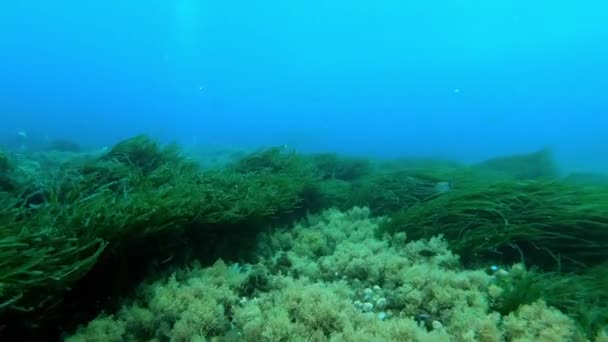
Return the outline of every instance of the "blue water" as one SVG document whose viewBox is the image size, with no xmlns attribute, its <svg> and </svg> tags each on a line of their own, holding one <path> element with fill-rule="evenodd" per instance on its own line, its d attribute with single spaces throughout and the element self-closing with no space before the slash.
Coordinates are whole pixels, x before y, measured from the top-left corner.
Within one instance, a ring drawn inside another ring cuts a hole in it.
<svg viewBox="0 0 608 342">
<path fill-rule="evenodd" d="M 115 0 L 97 1 L 4 1 L 0 6 L 0 138 L 8 140 L 22 130 L 30 138 L 67 138 L 86 144 L 108 144 L 141 132 L 187 145 L 212 143 L 233 145 L 288 144 L 305 151 L 327 150 L 384 156 L 409 155 L 440 155 L 471 161 L 500 154 L 528 151 L 549 145 L 554 147 L 561 162 L 571 169 L 608 170 L 608 95 L 608 3 L 604 1 L 503 1 L 443 0 L 409 1 L 310 0 L 304 1 Z"/>
</svg>

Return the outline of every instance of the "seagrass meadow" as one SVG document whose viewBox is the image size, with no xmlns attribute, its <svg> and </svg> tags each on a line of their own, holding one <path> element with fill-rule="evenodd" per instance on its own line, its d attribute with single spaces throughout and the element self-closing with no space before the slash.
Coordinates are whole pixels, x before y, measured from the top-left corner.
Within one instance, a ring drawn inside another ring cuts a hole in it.
<svg viewBox="0 0 608 342">
<path fill-rule="evenodd" d="M 49 150 L 20 154 L 0 149 L 0 338 L 6 340 L 133 341 L 288 341 L 608 341 L 608 183 L 605 175 L 560 174 L 549 149 L 523 155 L 503 156 L 472 165 L 446 160 L 415 158 L 380 160 L 329 153 L 301 154 L 284 147 L 247 151 L 204 152 L 182 150 L 179 146 L 161 144 L 144 134 L 121 142 L 105 150 L 85 152 Z"/>
</svg>

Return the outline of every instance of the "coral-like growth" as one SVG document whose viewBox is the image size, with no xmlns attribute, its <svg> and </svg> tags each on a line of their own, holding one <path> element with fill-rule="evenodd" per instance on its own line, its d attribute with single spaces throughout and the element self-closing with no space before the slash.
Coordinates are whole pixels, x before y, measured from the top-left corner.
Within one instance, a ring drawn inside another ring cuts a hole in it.
<svg viewBox="0 0 608 342">
<path fill-rule="evenodd" d="M 491 302 L 496 300 L 494 278 L 483 271 L 462 271 L 457 256 L 447 250 L 445 241 L 440 238 L 408 242 L 403 234 L 381 240 L 374 236 L 379 220 L 370 218 L 368 209 L 355 208 L 347 212 L 330 210 L 309 218 L 292 228 L 278 230 L 261 237 L 259 246 L 260 260 L 254 265 L 227 264 L 221 261 L 208 268 L 197 266 L 178 272 L 166 280 L 160 280 L 142 287 L 137 298 L 114 315 L 102 315 L 67 339 L 72 342 L 98 340 L 151 340 L 192 341 L 209 339 L 260 341 L 312 340 L 319 341 L 494 341 L 531 338 L 559 341 L 564 340 L 575 341 L 580 338 L 571 319 L 540 301 L 528 304 L 505 316 L 492 310 Z"/>
<path fill-rule="evenodd" d="M 506 317 L 503 324 L 507 332 L 506 339 L 514 341 L 570 341 L 583 340 L 583 336 L 578 336 L 571 320 L 566 317 L 556 309 L 549 307 L 542 301 L 538 301 L 531 304 L 522 306 L 518 311 Z"/>
<path fill-rule="evenodd" d="M 514 312 L 523 305 L 530 304 L 541 299 L 548 304 L 559 309 L 575 319 L 582 331 L 591 332 L 597 331 L 608 322 L 608 290 L 605 285 L 608 281 L 608 265 L 604 264 L 594 268 L 582 275 L 575 274 L 543 273 L 534 269 L 528 270 L 521 264 L 515 264 L 511 269 L 496 272 L 496 285 L 500 287 L 500 293 L 493 304 L 497 311 L 505 315 Z"/>
</svg>

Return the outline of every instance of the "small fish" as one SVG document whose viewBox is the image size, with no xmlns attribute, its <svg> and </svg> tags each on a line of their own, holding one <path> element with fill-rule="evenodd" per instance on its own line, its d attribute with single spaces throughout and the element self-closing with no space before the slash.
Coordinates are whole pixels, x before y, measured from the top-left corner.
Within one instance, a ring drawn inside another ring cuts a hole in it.
<svg viewBox="0 0 608 342">
<path fill-rule="evenodd" d="M 27 138 L 28 137 L 27 132 L 23 131 L 19 131 L 18 130 L 17 135 L 23 138 Z"/>
</svg>

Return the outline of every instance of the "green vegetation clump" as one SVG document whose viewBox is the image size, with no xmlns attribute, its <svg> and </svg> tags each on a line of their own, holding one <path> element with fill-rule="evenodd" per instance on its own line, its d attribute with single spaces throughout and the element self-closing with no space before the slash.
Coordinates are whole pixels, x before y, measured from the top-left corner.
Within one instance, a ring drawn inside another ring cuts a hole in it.
<svg viewBox="0 0 608 342">
<path fill-rule="evenodd" d="M 323 180 L 338 180 L 350 182 L 360 179 L 365 176 L 369 175 L 374 171 L 372 162 L 368 159 L 353 157 L 343 157 L 334 153 L 322 153 L 313 155 L 310 157 L 312 162 Z"/>
<path fill-rule="evenodd" d="M 305 187 L 311 185 L 313 174 L 300 156 L 271 150 L 247 156 L 226 170 L 201 171 L 197 164 L 184 157 L 175 145 L 163 146 L 146 136 L 139 136 L 119 143 L 103 155 L 63 162 L 57 170 L 44 171 L 33 168 L 36 181 L 22 191 L 2 194 L 3 205 L 0 220 L 0 253 L 6 261 L 0 264 L 0 314 L 6 310 L 33 311 L 61 298 L 65 289 L 73 286 L 96 265 L 100 258 L 105 260 L 122 257 L 114 262 L 128 264 L 130 259 L 141 260 L 141 254 L 149 254 L 144 260 L 168 254 L 186 232 L 196 232 L 199 238 L 206 239 L 204 232 L 213 230 L 212 226 L 222 227 L 248 223 L 249 235 L 257 229 L 252 223 L 290 213 L 304 201 Z M 136 249 L 146 241 L 154 248 Z"/>
<path fill-rule="evenodd" d="M 495 273 L 496 285 L 500 287 L 500 295 L 496 296 L 493 306 L 497 311 L 504 315 L 517 311 L 520 307 L 542 299 L 545 303 L 562 311 L 575 319 L 580 331 L 585 332 L 590 338 L 595 333 L 608 326 L 608 289 L 606 285 L 608 281 L 608 264 L 604 263 L 589 270 L 583 274 L 548 272 L 542 272 L 535 268 L 527 269 L 521 264 L 515 264 L 507 270 L 500 270 Z"/>
<path fill-rule="evenodd" d="M 306 169 L 310 167 L 307 160 L 292 150 L 281 147 L 266 149 L 252 153 L 241 158 L 232 164 L 230 168 L 242 174 L 255 173 L 286 174 L 302 174 L 306 173 Z"/>
<path fill-rule="evenodd" d="M 385 172 L 405 170 L 424 170 L 428 171 L 437 170 L 451 170 L 465 168 L 467 165 L 457 161 L 441 158 L 417 157 L 402 157 L 392 160 L 380 160 L 377 164 L 377 168 Z"/>
<path fill-rule="evenodd" d="M 2 195 L 0 214 L 0 288 L 0 312 L 7 310 L 13 310 L 25 312 L 35 310 L 48 304 L 53 303 L 57 296 L 65 292 L 66 288 L 85 274 L 93 267 L 106 246 L 106 242 L 99 238 L 81 239 L 70 227 L 60 226 L 52 226 L 48 220 L 35 217 L 28 219 L 19 219 L 29 214 L 27 209 L 23 208 L 15 199 L 9 199 Z"/>
<path fill-rule="evenodd" d="M 191 221 L 197 212 L 196 204 L 192 203 L 192 179 L 183 173 L 185 163 L 165 160 L 146 170 L 129 158 L 108 158 L 109 154 L 83 163 L 67 163 L 62 166 L 61 172 L 51 171 L 46 172 L 38 171 L 35 184 L 23 187 L 21 191 L 5 194 L 2 198 L 3 203 L 0 215 L 0 253 L 5 261 L 0 264 L 0 303 L 0 312 L 13 310 L 22 312 L 35 311 L 61 300 L 61 296 L 94 267 L 100 258 L 112 254 L 104 253 L 107 248 L 114 251 L 136 239 L 140 239 L 163 230 L 175 229 Z M 156 152 L 157 161 L 161 151 L 148 148 L 147 152 Z"/>
<path fill-rule="evenodd" d="M 282 214 L 288 214 L 295 211 L 301 211 L 306 212 L 307 209 L 315 206 L 318 199 L 321 195 L 318 188 L 319 177 L 310 161 L 293 151 L 282 148 L 272 148 L 252 153 L 240 159 L 227 167 L 226 171 L 234 173 L 238 176 L 253 180 L 252 184 L 256 193 L 251 195 L 256 197 L 240 196 L 244 199 L 251 199 L 258 203 L 269 204 L 265 216 L 274 216 Z"/>
<path fill-rule="evenodd" d="M 417 204 L 423 203 L 454 191 L 475 191 L 500 181 L 509 181 L 514 180 L 511 176 L 494 170 L 467 166 L 452 161 L 414 158 L 389 162 L 385 161 L 377 164 L 376 171 L 366 175 L 352 182 L 352 192 L 349 196 L 350 200 L 346 202 L 346 209 L 355 206 L 368 206 L 375 215 L 389 215 Z"/>
<path fill-rule="evenodd" d="M 12 164 L 7 153 L 0 149 L 0 191 L 13 191 L 15 186 L 10 174 L 13 168 Z"/>
<path fill-rule="evenodd" d="M 12 192 L 19 191 L 20 188 L 20 184 L 23 180 L 19 173 L 14 156 L 12 156 L 7 152 L 0 147 L 0 193 L 8 193 Z"/>
<path fill-rule="evenodd" d="M 583 172 L 574 172 L 576 173 L 571 173 L 564 177 L 565 180 L 572 183 L 582 185 L 603 185 L 608 186 L 608 174 L 603 173 Z"/>
<path fill-rule="evenodd" d="M 439 178 L 415 175 L 408 170 L 377 173 L 364 178 L 352 185 L 354 189 L 349 204 L 352 205 L 369 206 L 375 214 L 381 215 L 391 213 L 411 206 L 417 203 L 427 200 L 443 193 L 442 189 L 437 185 L 442 182 Z M 449 183 L 445 186 L 449 188 Z"/>
<path fill-rule="evenodd" d="M 559 171 L 553 155 L 553 151 L 549 148 L 545 148 L 535 152 L 527 154 L 522 154 L 492 158 L 480 163 L 474 166 L 482 168 L 504 173 L 513 177 L 518 180 L 524 180 L 544 178 L 555 178 L 559 176 Z"/>
<path fill-rule="evenodd" d="M 395 214 L 392 219 L 382 226 L 382 232 L 404 231 L 412 238 L 427 238 L 441 233 L 450 242 L 451 248 L 467 262 L 478 260 L 492 260 L 508 264 L 522 260 L 547 270 L 575 271 L 604 262 L 608 257 L 608 190 L 604 187 L 579 187 L 562 181 L 539 180 L 500 182 L 483 189 L 463 190 L 453 192 Z"/>
<path fill-rule="evenodd" d="M 0 150 L 0 173 L 5 174 L 3 173 L 8 173 L 12 168 L 12 166 L 9 157 L 7 153 L 1 149 Z"/>
<path fill-rule="evenodd" d="M 129 164 L 145 173 L 155 170 L 163 165 L 182 161 L 182 157 L 180 149 L 177 145 L 170 145 L 161 148 L 157 142 L 145 135 L 140 135 L 120 142 L 111 148 L 112 149 L 101 158 L 104 160 L 112 160 L 122 164 Z"/>
</svg>

